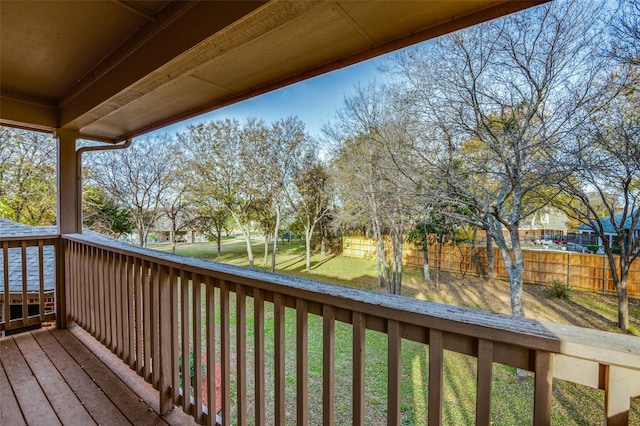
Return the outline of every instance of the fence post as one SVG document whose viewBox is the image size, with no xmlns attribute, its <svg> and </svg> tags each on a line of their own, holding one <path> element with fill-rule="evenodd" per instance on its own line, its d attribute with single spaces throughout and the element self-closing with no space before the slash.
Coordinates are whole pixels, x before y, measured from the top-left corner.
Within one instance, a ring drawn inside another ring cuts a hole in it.
<svg viewBox="0 0 640 426">
<path fill-rule="evenodd" d="M 542 250 L 539 250 L 538 253 L 539 253 L 538 260 L 538 284 L 541 285 L 542 285 Z"/>
<path fill-rule="evenodd" d="M 570 254 L 568 250 L 567 252 L 567 287 L 570 288 L 571 288 L 571 281 L 570 264 Z"/>
<path fill-rule="evenodd" d="M 603 258 L 603 295 L 606 295 L 607 291 L 607 276 L 606 257 L 608 256 L 604 255 Z"/>
</svg>

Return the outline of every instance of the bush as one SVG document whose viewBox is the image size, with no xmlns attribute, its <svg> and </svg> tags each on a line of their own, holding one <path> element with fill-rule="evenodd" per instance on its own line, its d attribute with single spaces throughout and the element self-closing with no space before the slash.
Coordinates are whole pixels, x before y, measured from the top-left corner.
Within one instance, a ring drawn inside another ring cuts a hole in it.
<svg viewBox="0 0 640 426">
<path fill-rule="evenodd" d="M 568 300 L 570 295 L 571 289 L 559 281 L 558 280 L 554 280 L 551 286 L 545 290 L 545 297 L 552 299 L 561 299 Z"/>
<path fill-rule="evenodd" d="M 588 251 L 594 253 L 595 253 L 599 250 L 600 246 L 598 245 L 591 244 L 586 246 Z"/>
</svg>

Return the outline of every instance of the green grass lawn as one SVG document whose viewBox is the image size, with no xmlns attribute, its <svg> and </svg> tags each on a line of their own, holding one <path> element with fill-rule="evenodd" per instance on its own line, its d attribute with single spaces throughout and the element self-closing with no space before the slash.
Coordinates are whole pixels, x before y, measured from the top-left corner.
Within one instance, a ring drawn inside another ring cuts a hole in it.
<svg viewBox="0 0 640 426">
<path fill-rule="evenodd" d="M 423 281 L 420 268 L 404 268 L 404 295 L 433 301 L 509 313 L 508 288 L 506 283 L 489 284 L 474 277 L 462 277 L 444 274 L 438 291 L 429 283 Z M 573 292 L 569 300 L 546 299 L 540 286 L 528 286 L 525 290 L 525 307 L 528 316 L 606 330 L 615 331 L 616 311 L 615 298 L 591 293 Z M 283 273 L 342 285 L 377 290 L 375 262 L 338 256 L 312 256 L 311 271 L 305 271 L 304 247 L 296 243 L 279 247 L 276 270 Z M 475 358 L 447 351 L 445 355 L 443 401 L 443 424 L 462 425 L 475 423 L 475 387 L 476 373 Z M 513 368 L 495 363 L 492 396 L 492 420 L 495 425 L 530 425 L 533 414 L 533 376 L 517 379 Z M 402 422 L 408 425 L 421 425 L 427 423 L 428 379 L 428 346 L 404 340 L 402 347 Z M 555 380 L 552 423 L 586 425 L 601 424 L 603 416 L 604 392 Z M 386 425 L 387 359 L 387 335 L 367 330 L 366 341 L 366 425 Z M 351 348 L 352 330 L 350 324 L 336 323 L 336 424 L 350 424 L 352 404 L 351 389 Z M 309 315 L 309 407 L 311 424 L 320 424 L 322 417 L 322 318 Z M 215 245 L 202 243 L 177 245 L 179 254 L 244 266 L 248 265 L 243 238 L 230 238 L 223 241 L 221 257 L 217 258 Z M 296 397 L 295 346 L 296 320 L 295 310 L 286 308 L 286 390 L 287 424 L 295 424 Z M 271 303 L 266 303 L 265 314 L 267 424 L 273 424 L 273 312 Z M 248 359 L 253 360 L 253 300 L 247 298 L 247 313 Z M 253 364 L 247 365 L 250 424 L 253 408 Z M 636 299 L 630 302 L 632 324 L 640 328 L 640 304 Z M 255 266 L 263 270 L 263 244 L 254 244 Z M 631 424 L 640 424 L 640 401 L 633 401 Z M 232 294 L 231 324 L 235 325 L 235 299 Z M 170 250 L 170 246 L 159 245 L 151 248 Z M 236 408 L 232 406 L 232 424 L 237 415 Z M 235 348 L 236 335 L 232 335 L 232 348 Z M 235 358 L 232 350 L 232 373 Z"/>
</svg>

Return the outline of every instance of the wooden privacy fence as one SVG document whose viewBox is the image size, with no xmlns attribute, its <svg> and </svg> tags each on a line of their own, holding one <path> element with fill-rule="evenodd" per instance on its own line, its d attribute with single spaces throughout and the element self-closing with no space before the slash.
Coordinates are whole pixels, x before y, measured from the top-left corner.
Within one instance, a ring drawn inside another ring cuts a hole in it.
<svg viewBox="0 0 640 426">
<path fill-rule="evenodd" d="M 595 291 L 616 292 L 608 261 L 606 255 L 600 255 L 542 249 L 524 249 L 523 253 L 525 265 L 524 279 L 526 283 L 548 285 L 558 281 L 570 287 Z M 487 264 L 487 253 L 485 247 L 476 247 L 477 262 L 473 259 L 472 246 L 443 246 L 440 260 L 437 245 L 429 246 L 429 266 L 434 268 L 440 265 L 441 270 L 460 273 L 478 274 L 478 264 L 482 269 L 482 275 L 486 274 Z M 344 237 L 343 242 L 343 254 L 348 257 L 375 259 L 376 249 L 374 240 L 361 237 Z M 412 244 L 406 243 L 403 250 L 403 264 L 413 266 L 423 266 L 423 253 Z M 628 289 L 629 295 L 640 297 L 640 262 L 635 262 L 629 274 Z M 508 275 L 499 250 L 494 247 L 495 269 L 495 277 L 507 279 Z"/>
</svg>

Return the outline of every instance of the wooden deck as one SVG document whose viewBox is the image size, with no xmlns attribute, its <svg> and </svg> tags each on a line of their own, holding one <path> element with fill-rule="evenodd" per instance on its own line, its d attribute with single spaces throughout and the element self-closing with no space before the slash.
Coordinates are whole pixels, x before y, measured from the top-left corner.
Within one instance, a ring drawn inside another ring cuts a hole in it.
<svg viewBox="0 0 640 426">
<path fill-rule="evenodd" d="M 194 425 L 192 418 L 177 410 L 161 417 L 157 414 L 158 408 L 157 393 L 121 361 L 78 326 L 68 330 L 44 329 L 23 333 L 0 339 L 0 425 L 148 425 Z"/>
</svg>

